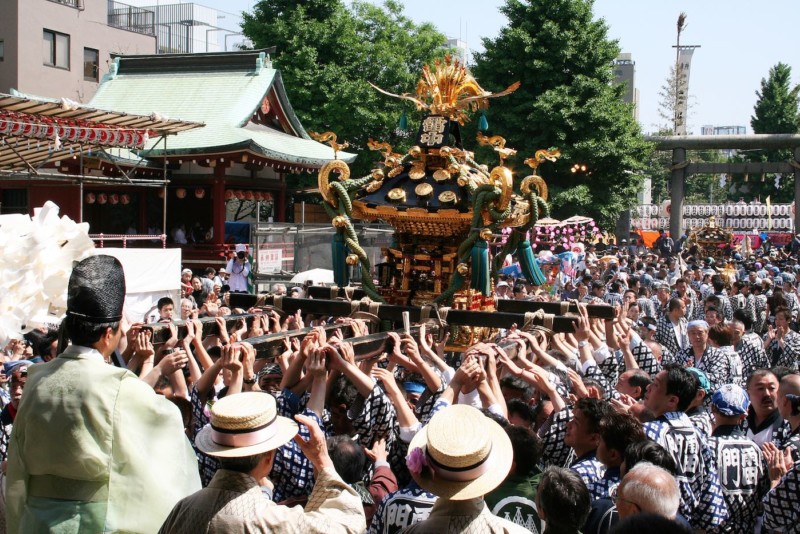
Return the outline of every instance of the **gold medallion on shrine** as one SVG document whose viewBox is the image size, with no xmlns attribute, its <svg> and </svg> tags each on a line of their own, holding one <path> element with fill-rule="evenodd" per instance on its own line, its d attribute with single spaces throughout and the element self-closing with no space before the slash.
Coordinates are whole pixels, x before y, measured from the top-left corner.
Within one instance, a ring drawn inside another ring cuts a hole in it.
<svg viewBox="0 0 800 534">
<path fill-rule="evenodd" d="M 434 172 L 433 177 L 437 182 L 441 182 L 449 180 L 451 177 L 450 173 L 447 170 L 443 169 L 438 169 Z"/>
<path fill-rule="evenodd" d="M 419 180 L 425 177 L 425 170 L 424 166 L 420 165 L 415 165 L 409 172 L 409 178 L 413 180 Z"/>
<path fill-rule="evenodd" d="M 445 191 L 439 194 L 438 199 L 442 204 L 449 204 L 457 202 L 457 196 L 455 192 L 451 191 Z"/>
<path fill-rule="evenodd" d="M 388 192 L 388 196 L 389 200 L 396 202 L 404 202 L 406 199 L 406 195 L 405 191 L 401 188 L 393 188 Z"/>
<path fill-rule="evenodd" d="M 416 195 L 420 197 L 427 197 L 431 195 L 433 191 L 433 187 L 427 183 L 423 183 L 416 186 L 415 191 Z"/>
</svg>

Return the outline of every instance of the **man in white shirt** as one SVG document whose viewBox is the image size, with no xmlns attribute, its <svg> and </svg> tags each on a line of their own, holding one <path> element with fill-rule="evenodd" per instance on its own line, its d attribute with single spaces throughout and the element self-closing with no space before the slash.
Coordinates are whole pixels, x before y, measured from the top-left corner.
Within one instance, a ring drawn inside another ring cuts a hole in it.
<svg viewBox="0 0 800 534">
<path fill-rule="evenodd" d="M 229 260 L 225 269 L 229 276 L 228 282 L 231 292 L 248 293 L 248 280 L 250 273 L 250 264 L 247 255 L 247 246 L 244 244 L 237 244 L 235 250 L 236 256 Z"/>
</svg>

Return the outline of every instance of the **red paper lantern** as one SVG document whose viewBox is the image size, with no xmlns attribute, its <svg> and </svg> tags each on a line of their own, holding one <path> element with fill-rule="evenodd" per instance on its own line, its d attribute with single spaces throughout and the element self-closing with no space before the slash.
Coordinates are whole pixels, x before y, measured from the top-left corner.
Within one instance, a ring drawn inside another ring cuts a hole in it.
<svg viewBox="0 0 800 534">
<path fill-rule="evenodd" d="M 273 197 L 271 193 L 267 192 L 263 193 L 263 195 L 264 201 L 269 201 L 273 200 Z"/>
<path fill-rule="evenodd" d="M 130 196 L 126 194 L 122 194 L 119 198 L 120 203 L 124 205 L 128 205 L 130 202 Z"/>
<path fill-rule="evenodd" d="M 97 203 L 101 205 L 105 205 L 108 200 L 108 196 L 104 193 L 100 193 L 97 197 Z"/>
<path fill-rule="evenodd" d="M 184 199 L 186 196 L 186 189 L 184 188 L 178 188 L 176 191 L 176 196 L 180 199 Z"/>
<path fill-rule="evenodd" d="M 85 202 L 88 204 L 94 204 L 96 200 L 96 198 L 95 194 L 90 192 L 85 195 Z"/>
<path fill-rule="evenodd" d="M 234 191 L 230 190 L 226 190 L 225 193 L 225 200 L 233 200 L 234 196 Z"/>
<path fill-rule="evenodd" d="M 239 200 L 243 200 L 245 196 L 243 191 L 239 190 L 237 190 L 234 192 L 234 196 Z"/>
<path fill-rule="evenodd" d="M 255 200 L 253 191 L 246 191 L 245 190 L 244 195 L 245 200 L 251 201 Z"/>
<path fill-rule="evenodd" d="M 256 201 L 260 201 L 264 200 L 263 193 L 258 191 L 254 192 L 254 198 Z"/>
<path fill-rule="evenodd" d="M 202 188 L 196 188 L 195 191 L 195 197 L 198 199 L 203 199 L 205 196 L 205 190 Z"/>
<path fill-rule="evenodd" d="M 111 194 L 108 199 L 110 204 L 115 205 L 119 203 L 119 196 L 116 194 Z"/>
</svg>

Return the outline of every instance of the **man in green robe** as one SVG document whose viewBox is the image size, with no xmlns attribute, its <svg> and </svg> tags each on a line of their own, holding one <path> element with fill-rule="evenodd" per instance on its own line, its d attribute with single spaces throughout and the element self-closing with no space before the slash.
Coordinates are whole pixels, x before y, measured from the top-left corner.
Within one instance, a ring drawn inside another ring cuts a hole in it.
<svg viewBox="0 0 800 534">
<path fill-rule="evenodd" d="M 30 367 L 24 396 L 16 418 L 9 450 L 6 499 L 8 532 L 82 532 L 156 532 L 176 502 L 201 488 L 195 455 L 186 437 L 178 408 L 128 371 L 108 363 L 122 336 L 120 325 L 125 294 L 125 281 L 121 263 L 111 256 L 98 255 L 83 260 L 74 268 L 69 280 L 67 312 L 64 328 L 73 344 L 51 362 Z"/>
</svg>

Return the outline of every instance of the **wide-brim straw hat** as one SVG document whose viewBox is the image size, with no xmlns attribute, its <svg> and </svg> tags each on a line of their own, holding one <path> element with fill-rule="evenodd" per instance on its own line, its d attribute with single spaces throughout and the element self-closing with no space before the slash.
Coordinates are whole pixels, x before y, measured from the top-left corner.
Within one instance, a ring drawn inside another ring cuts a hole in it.
<svg viewBox="0 0 800 534">
<path fill-rule="evenodd" d="M 453 405 L 440 411 L 433 416 L 428 424 L 417 433 L 410 443 L 409 454 L 414 454 L 415 449 L 421 449 L 428 465 L 418 473 L 412 472 L 413 479 L 424 489 L 442 498 L 453 500 L 465 500 L 480 497 L 490 492 L 504 481 L 510 470 L 513 459 L 513 451 L 510 439 L 502 427 L 475 408 L 467 405 Z"/>
<path fill-rule="evenodd" d="M 198 433 L 195 439 L 196 447 L 205 454 L 218 457 L 243 457 L 257 455 L 277 448 L 291 440 L 298 432 L 298 424 L 290 419 L 277 415 L 276 401 L 271 395 L 260 392 L 245 392 L 225 397 L 214 404 L 211 411 L 211 422 Z"/>
</svg>

